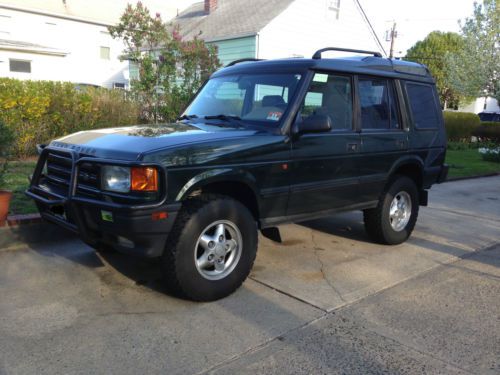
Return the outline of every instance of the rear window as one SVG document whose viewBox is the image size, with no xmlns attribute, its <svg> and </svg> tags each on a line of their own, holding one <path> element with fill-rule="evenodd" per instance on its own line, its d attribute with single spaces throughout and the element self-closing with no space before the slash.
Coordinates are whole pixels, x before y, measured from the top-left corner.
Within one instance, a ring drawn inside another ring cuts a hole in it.
<svg viewBox="0 0 500 375">
<path fill-rule="evenodd" d="M 433 87 L 429 85 L 412 83 L 406 83 L 406 90 L 409 102 L 410 109 L 414 125 L 418 129 L 433 129 L 438 128 L 439 120 Z"/>
</svg>

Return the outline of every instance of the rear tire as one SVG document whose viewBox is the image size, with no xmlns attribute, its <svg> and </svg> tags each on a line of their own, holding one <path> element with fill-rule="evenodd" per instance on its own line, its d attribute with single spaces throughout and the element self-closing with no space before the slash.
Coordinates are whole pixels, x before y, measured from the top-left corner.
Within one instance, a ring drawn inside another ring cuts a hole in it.
<svg viewBox="0 0 500 375">
<path fill-rule="evenodd" d="M 167 286 L 169 291 L 180 297 L 198 301 L 213 301 L 227 296 L 239 288 L 248 275 L 253 265 L 256 255 L 258 239 L 256 221 L 248 209 L 241 203 L 228 197 L 213 195 L 202 195 L 186 201 L 179 213 L 174 227 L 167 240 L 166 248 L 162 257 L 162 265 Z"/>
<path fill-rule="evenodd" d="M 395 176 L 391 183 L 382 195 L 376 208 L 364 210 L 364 219 L 365 229 L 371 238 L 380 243 L 394 245 L 404 242 L 411 234 L 417 221 L 419 206 L 418 190 L 414 181 L 406 176 Z"/>
</svg>

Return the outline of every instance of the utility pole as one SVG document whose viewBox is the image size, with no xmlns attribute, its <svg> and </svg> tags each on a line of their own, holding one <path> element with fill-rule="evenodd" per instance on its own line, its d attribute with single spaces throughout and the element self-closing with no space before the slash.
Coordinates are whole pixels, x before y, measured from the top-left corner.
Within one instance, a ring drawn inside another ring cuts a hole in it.
<svg viewBox="0 0 500 375">
<path fill-rule="evenodd" d="M 392 58 L 394 57 L 394 47 L 395 39 L 397 36 L 396 26 L 396 22 L 394 22 L 391 30 L 389 35 L 390 37 L 390 51 L 389 58 L 393 59 Z"/>
</svg>

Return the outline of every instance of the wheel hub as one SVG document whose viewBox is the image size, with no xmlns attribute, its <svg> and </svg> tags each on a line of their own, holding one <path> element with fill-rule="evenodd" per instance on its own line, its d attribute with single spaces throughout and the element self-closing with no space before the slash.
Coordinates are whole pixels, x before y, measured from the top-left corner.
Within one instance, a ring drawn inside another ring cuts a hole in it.
<svg viewBox="0 0 500 375">
<path fill-rule="evenodd" d="M 395 195 L 391 203 L 389 211 L 389 219 L 392 229 L 399 232 L 403 230 L 406 226 L 410 220 L 412 211 L 412 203 L 410 195 L 406 191 L 401 191 Z"/>
<path fill-rule="evenodd" d="M 238 228 L 233 222 L 226 220 L 219 220 L 211 224 L 204 229 L 199 237 L 195 247 L 194 257 L 196 267 L 199 273 L 205 278 L 211 280 L 216 280 L 224 278 L 232 272 L 236 266 L 241 256 L 242 248 L 242 238 L 241 233 Z"/>
</svg>

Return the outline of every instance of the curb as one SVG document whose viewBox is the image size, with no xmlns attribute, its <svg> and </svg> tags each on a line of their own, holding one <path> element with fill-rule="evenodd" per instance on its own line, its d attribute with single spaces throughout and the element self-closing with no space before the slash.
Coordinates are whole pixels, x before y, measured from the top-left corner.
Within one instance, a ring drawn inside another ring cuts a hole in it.
<svg viewBox="0 0 500 375">
<path fill-rule="evenodd" d="M 500 173 L 490 173 L 488 174 L 471 176 L 459 177 L 454 177 L 443 182 L 450 182 L 466 180 L 475 179 L 481 178 L 490 177 L 500 176 Z"/>
<path fill-rule="evenodd" d="M 26 215 L 16 215 L 8 217 L 7 224 L 0 228 L 0 251 L 20 249 L 35 244 L 53 241 L 55 239 L 60 240 L 64 240 L 72 238 L 76 238 L 75 234 L 62 228 L 43 220 L 39 214 L 30 214 Z"/>
</svg>

